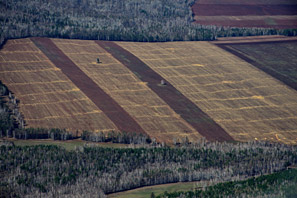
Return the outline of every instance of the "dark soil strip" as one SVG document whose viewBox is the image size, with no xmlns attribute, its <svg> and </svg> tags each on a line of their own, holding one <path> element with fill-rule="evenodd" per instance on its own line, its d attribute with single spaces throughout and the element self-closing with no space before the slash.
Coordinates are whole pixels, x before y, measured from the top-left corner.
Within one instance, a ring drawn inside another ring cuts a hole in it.
<svg viewBox="0 0 297 198">
<path fill-rule="evenodd" d="M 143 82 L 147 82 L 149 87 L 162 99 L 178 114 L 185 120 L 195 128 L 198 132 L 209 140 L 214 141 L 216 140 L 221 141 L 233 141 L 232 137 L 206 114 L 193 103 L 169 83 L 165 85 L 160 85 L 160 83 L 163 78 L 135 56 L 126 50 L 119 46 L 113 42 L 100 41 L 96 41 L 100 46 L 110 53 L 123 64 L 138 76 Z"/>
<path fill-rule="evenodd" d="M 232 48 L 232 45 L 249 45 L 252 43 L 235 43 L 233 44 L 215 44 L 219 47 L 235 55 L 245 61 L 249 63 L 266 73 L 279 80 L 287 85 L 292 88 L 296 90 L 297 90 L 297 86 L 296 82 L 287 76 L 283 75 L 280 74 L 280 73 L 273 70 L 268 67 L 266 66 L 268 65 L 263 65 L 255 61 L 248 57 L 248 55 L 245 55 Z M 271 41 L 267 42 L 255 42 L 251 44 L 267 44 L 280 43 L 293 42 L 297 44 L 297 41 Z"/>
<path fill-rule="evenodd" d="M 272 25 L 273 24 L 266 24 L 268 23 L 264 20 L 223 20 L 225 21 L 217 20 L 199 20 L 199 16 L 197 21 L 196 19 L 194 22 L 203 25 L 213 25 L 229 27 L 251 27 L 268 28 L 287 29 L 292 29 L 297 28 L 297 21 L 295 20 L 276 19 L 274 20 L 276 23 Z"/>
<path fill-rule="evenodd" d="M 120 131 L 132 132 L 141 133 L 145 133 L 144 131 L 133 118 L 108 95 L 91 79 L 78 67 L 49 39 L 47 38 L 30 38 L 35 44 L 57 67 L 61 69 L 64 74 L 89 98 L 93 101 L 98 108 L 103 111 L 112 122 L 117 126 Z"/>
<path fill-rule="evenodd" d="M 268 15 L 296 15 L 297 13 L 297 5 L 245 5 L 223 4 L 220 5 L 216 4 L 199 4 L 199 1 L 193 5 L 192 9 L 195 15 L 200 16 L 234 16 L 255 15 L 261 15 L 259 16 Z"/>
</svg>

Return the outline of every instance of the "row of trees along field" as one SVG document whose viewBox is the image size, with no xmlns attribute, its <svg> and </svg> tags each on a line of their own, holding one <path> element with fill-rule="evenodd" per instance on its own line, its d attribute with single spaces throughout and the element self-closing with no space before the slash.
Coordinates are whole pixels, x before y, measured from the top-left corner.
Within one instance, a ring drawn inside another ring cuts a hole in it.
<svg viewBox="0 0 297 198">
<path fill-rule="evenodd" d="M 234 181 L 223 183 L 217 184 L 213 186 L 198 186 L 195 191 L 179 192 L 174 192 L 170 193 L 166 192 L 156 197 L 153 192 L 151 195 L 151 198 L 194 198 L 201 197 L 205 198 L 207 197 L 211 198 L 216 197 L 227 197 L 238 198 L 242 197 L 265 198 L 263 197 L 272 198 L 280 198 L 297 197 L 297 170 L 292 169 L 290 170 L 286 170 L 276 173 L 269 175 L 265 175 L 255 178 L 248 179 L 243 181 Z"/>
<path fill-rule="evenodd" d="M 20 113 L 18 105 L 20 101 L 16 98 L 10 90 L 0 81 L 0 137 L 2 137 L 2 134 L 7 134 L 11 133 L 14 129 L 19 128 L 24 128 L 25 123 L 23 115 Z"/>
<path fill-rule="evenodd" d="M 200 40 L 212 40 L 216 37 L 227 36 L 268 35 L 274 34 L 293 35 L 297 35 L 297 29 L 278 30 L 259 28 L 226 28 L 211 26 L 205 26 L 192 23 L 194 19 L 191 7 L 196 0 L 157 0 L 153 1 L 141 0 L 58 0 L 54 1 L 46 0 L 0 0 L 0 45 L 7 39 L 35 36 L 52 37 L 77 39 L 139 41 L 167 41 Z"/>
<path fill-rule="evenodd" d="M 19 102 L 10 90 L 0 81 L 0 138 L 6 137 L 10 138 L 23 139 L 43 139 L 64 140 L 68 140 L 77 138 L 81 137 L 84 141 L 101 142 L 108 142 L 130 144 L 150 144 L 152 141 L 149 136 L 142 134 L 122 132 L 116 132 L 112 131 L 107 133 L 96 133 L 85 131 L 79 136 L 79 131 L 71 132 L 65 129 L 51 128 L 52 129 L 40 128 L 25 128 L 25 124 L 24 117 L 20 112 L 18 106 Z M 157 143 L 154 141 L 155 145 Z"/>
<path fill-rule="evenodd" d="M 4 145 L 0 147 L 0 192 L 23 197 L 105 197 L 105 194 L 151 185 L 178 182 L 209 180 L 216 182 L 239 180 L 247 177 L 271 173 L 285 169 L 289 165 L 297 163 L 297 147 L 293 146 L 266 142 L 230 143 L 207 142 L 203 139 L 195 144 L 174 148 L 158 145 L 157 147 L 123 148 L 107 148 L 91 146 L 78 147 L 74 150 L 68 151 L 61 147 L 53 146 L 27 146 L 21 147 Z"/>
</svg>

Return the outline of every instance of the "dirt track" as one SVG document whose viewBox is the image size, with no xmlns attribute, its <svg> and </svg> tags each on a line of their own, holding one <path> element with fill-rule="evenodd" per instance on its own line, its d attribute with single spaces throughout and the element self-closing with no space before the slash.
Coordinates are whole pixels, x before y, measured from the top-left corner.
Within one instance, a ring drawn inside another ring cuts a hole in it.
<svg viewBox="0 0 297 198">
<path fill-rule="evenodd" d="M 120 131 L 133 132 L 141 133 L 145 133 L 144 131 L 132 117 L 121 107 L 94 82 L 82 71 L 49 39 L 47 38 L 30 38 L 34 43 L 58 68 L 60 68 L 65 75 L 82 91 L 94 102 L 96 106 L 106 114 L 114 123 Z"/>
<path fill-rule="evenodd" d="M 216 141 L 214 140 L 223 141 L 231 141 L 234 139 L 226 132 L 216 123 L 207 115 L 192 102 L 181 93 L 174 87 L 169 83 L 165 86 L 161 86 L 160 82 L 163 78 L 144 63 L 138 58 L 129 52 L 113 42 L 96 41 L 96 43 L 110 53 L 123 64 L 129 68 L 133 72 L 138 74 L 140 79 L 145 82 L 147 82 L 149 87 L 162 99 L 178 114 L 185 120 L 195 128 L 198 132 L 209 140 Z"/>
</svg>

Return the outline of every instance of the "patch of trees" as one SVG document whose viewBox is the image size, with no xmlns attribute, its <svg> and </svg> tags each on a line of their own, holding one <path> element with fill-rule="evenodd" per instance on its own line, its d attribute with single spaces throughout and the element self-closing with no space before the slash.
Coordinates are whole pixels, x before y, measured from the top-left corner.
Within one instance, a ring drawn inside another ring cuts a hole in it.
<svg viewBox="0 0 297 198">
<path fill-rule="evenodd" d="M 107 133 L 107 134 L 102 132 L 96 133 L 87 131 L 83 131 L 82 135 L 81 136 L 82 140 L 94 142 L 110 142 L 114 143 L 133 144 L 150 144 L 152 141 L 149 136 L 142 134 L 122 132 L 118 132 L 112 131 Z"/>
<path fill-rule="evenodd" d="M 194 19 L 191 7 L 196 0 L 157 0 L 153 1 L 139 0 L 71 0 L 67 1 L 61 0 L 52 1 L 46 0 L 2 0 L 0 4 L 0 44 L 4 43 L 5 39 L 35 36 L 80 39 L 130 41 L 180 41 L 203 40 L 212 40 L 216 37 L 227 36 L 269 35 L 273 34 L 297 35 L 296 29 L 279 30 L 259 28 L 225 28 L 213 26 L 206 26 L 192 23 Z"/>
<path fill-rule="evenodd" d="M 155 198 L 193 198 L 202 197 L 206 198 L 219 197 L 278 197 L 297 197 L 297 170 L 286 170 L 280 172 L 269 175 L 266 175 L 241 181 L 233 181 L 224 183 L 220 183 L 213 186 L 206 186 L 198 188 L 194 191 L 181 192 L 173 192 L 171 193 L 165 192 Z"/>
<path fill-rule="evenodd" d="M 197 181 L 214 181 L 218 182 L 238 180 L 248 177 L 267 174 L 279 171 L 284 169 L 290 164 L 297 164 L 297 148 L 294 146 L 264 142 L 255 142 L 232 144 L 226 143 L 208 142 L 202 140 L 194 144 L 174 148 L 158 146 L 159 147 L 125 148 L 80 147 L 72 151 L 68 151 L 60 147 L 54 146 L 26 146 L 22 147 L 14 146 L 0 146 L 0 189 L 8 189 L 4 192 L 8 192 L 23 197 L 27 196 L 34 197 L 78 197 L 82 195 L 89 197 L 102 197 L 106 194 L 135 188 L 143 186 L 176 182 Z"/>
<path fill-rule="evenodd" d="M 22 114 L 20 113 L 18 105 L 19 101 L 7 87 L 0 81 L 0 136 L 1 138 L 4 134 L 8 135 L 13 133 L 11 132 L 16 128 L 23 128 L 25 124 L 24 118 Z"/>
</svg>

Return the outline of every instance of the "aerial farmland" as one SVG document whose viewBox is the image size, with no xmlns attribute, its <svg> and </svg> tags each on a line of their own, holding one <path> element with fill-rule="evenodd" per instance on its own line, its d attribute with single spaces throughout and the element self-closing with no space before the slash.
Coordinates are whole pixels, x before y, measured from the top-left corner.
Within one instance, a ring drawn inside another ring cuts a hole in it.
<svg viewBox="0 0 297 198">
<path fill-rule="evenodd" d="M 273 76 L 249 62 L 221 47 L 221 43 L 226 43 L 226 40 L 211 42 L 134 43 L 128 42 L 109 42 L 38 38 L 10 40 L 1 51 L 1 79 L 20 101 L 20 110 L 23 114 L 26 122 L 26 127 L 55 127 L 64 128 L 72 132 L 87 130 L 94 132 L 107 132 L 111 131 L 144 133 L 160 141 L 169 143 L 176 139 L 187 138 L 191 141 L 196 141 L 203 137 L 209 140 L 226 141 L 238 141 L 267 140 L 292 144 L 296 144 L 297 138 L 296 133 L 297 113 L 297 92 L 276 76 Z M 270 44 L 273 39 L 275 47 L 291 47 L 291 56 L 297 52 L 293 40 L 286 43 L 277 43 L 280 38 L 276 37 L 271 37 L 268 43 L 238 44 L 224 44 L 235 50 L 245 53 L 252 47 L 261 47 Z M 286 67 L 277 67 L 272 64 L 273 70 L 286 75 L 285 71 L 278 70 Z M 278 57 L 280 63 L 287 56 Z M 261 59 L 254 55 L 256 61 Z M 268 57 L 262 61 L 270 61 Z M 295 82 L 293 73 L 291 79 Z M 95 61 L 100 57 L 100 62 Z M 161 84 L 162 80 L 167 83 Z M 243 43 L 247 41 L 242 39 Z"/>
<path fill-rule="evenodd" d="M 229 27 L 253 27 L 274 28 L 278 29 L 295 28 L 297 27 L 297 5 L 296 1 L 290 0 L 252 0 L 248 1 L 242 0 L 198 0 L 192 7 L 193 12 L 195 15 L 195 22 L 199 24 L 210 25 L 222 26 Z"/>
<path fill-rule="evenodd" d="M 0 1 L 0 197 L 99 198 L 141 198 L 286 197 L 297 197 L 297 11 L 297 0 L 77 0 L 33 0 Z"/>
</svg>

